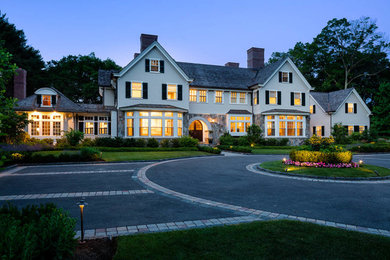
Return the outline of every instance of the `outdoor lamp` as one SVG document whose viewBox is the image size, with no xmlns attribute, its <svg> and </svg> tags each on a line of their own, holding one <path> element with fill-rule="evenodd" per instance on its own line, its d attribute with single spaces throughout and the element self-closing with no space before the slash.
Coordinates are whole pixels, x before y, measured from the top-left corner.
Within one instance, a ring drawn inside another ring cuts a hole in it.
<svg viewBox="0 0 390 260">
<path fill-rule="evenodd" d="M 83 244 L 84 240 L 84 236 L 83 219 L 83 212 L 84 206 L 88 205 L 89 204 L 85 202 L 85 198 L 83 198 L 76 204 L 78 204 L 80 208 L 80 212 L 81 228 L 81 241 Z"/>
<path fill-rule="evenodd" d="M 283 158 L 283 162 L 286 162 L 287 159 L 285 158 Z"/>
<path fill-rule="evenodd" d="M 363 164 L 363 160 L 359 160 L 359 164 L 362 165 Z"/>
</svg>

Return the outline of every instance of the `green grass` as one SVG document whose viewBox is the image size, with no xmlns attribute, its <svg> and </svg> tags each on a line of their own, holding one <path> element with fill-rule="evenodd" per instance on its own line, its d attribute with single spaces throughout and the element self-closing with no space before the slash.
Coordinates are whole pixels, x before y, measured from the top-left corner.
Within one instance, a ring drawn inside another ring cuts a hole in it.
<svg viewBox="0 0 390 260">
<path fill-rule="evenodd" d="M 125 161 L 148 160 L 152 160 L 165 159 L 185 157 L 196 156 L 215 155 L 210 153 L 198 151 L 155 151 L 151 152 L 150 150 L 146 152 L 102 152 L 102 159 L 105 161 Z M 44 155 L 52 154 L 56 156 L 65 151 L 57 151 L 41 151 L 36 153 Z M 80 152 L 76 150 L 74 151 L 66 151 L 66 153 L 76 153 Z"/>
<path fill-rule="evenodd" d="M 260 167 L 271 170 L 276 171 L 284 172 L 287 167 L 289 173 L 317 176 L 340 177 L 379 177 L 375 174 L 374 170 L 381 176 L 386 176 L 390 175 L 390 169 L 373 165 L 369 165 L 365 164 L 358 168 L 324 168 L 302 167 L 288 165 L 284 165 L 281 161 L 273 161 L 263 162 Z"/>
<path fill-rule="evenodd" d="M 280 220 L 276 221 L 257 222 L 246 224 L 180 231 L 119 237 L 117 251 L 113 259 L 119 260 L 124 259 L 390 259 L 390 238 L 322 226 L 310 223 L 305 223 L 294 221 Z"/>
<path fill-rule="evenodd" d="M 289 154 L 292 149 L 273 149 L 269 148 L 263 149 L 254 148 L 253 150 L 252 148 L 252 154 L 284 154 Z"/>
</svg>

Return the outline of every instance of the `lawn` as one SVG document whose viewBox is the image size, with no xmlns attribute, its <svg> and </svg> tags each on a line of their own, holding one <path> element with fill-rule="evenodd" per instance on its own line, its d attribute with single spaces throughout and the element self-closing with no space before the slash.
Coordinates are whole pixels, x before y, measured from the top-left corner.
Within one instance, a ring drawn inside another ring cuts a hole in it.
<svg viewBox="0 0 390 260">
<path fill-rule="evenodd" d="M 263 149 L 259 148 L 256 148 L 252 149 L 252 154 L 278 154 L 282 155 L 287 154 L 285 155 L 289 154 L 292 148 L 290 149 L 268 149 L 270 148 Z"/>
<path fill-rule="evenodd" d="M 210 153 L 199 151 L 149 151 L 145 152 L 102 152 L 102 159 L 105 161 L 124 161 L 147 160 L 154 160 L 163 159 L 176 158 L 185 157 L 196 156 L 215 155 Z M 65 151 L 41 151 L 36 153 L 44 155 L 52 154 L 56 156 Z M 66 151 L 66 153 L 77 153 L 80 151 Z"/>
<path fill-rule="evenodd" d="M 390 238 L 322 226 L 316 224 L 285 220 L 267 221 L 236 225 L 180 231 L 119 237 L 117 251 L 113 259 L 247 259 L 390 259 Z"/>
<path fill-rule="evenodd" d="M 367 164 L 363 165 L 358 168 L 323 168 L 305 167 L 301 167 L 288 165 L 284 165 L 280 160 L 277 161 L 270 161 L 261 163 L 260 167 L 271 170 L 276 171 L 284 172 L 287 167 L 289 173 L 317 176 L 340 177 L 371 177 L 386 176 L 390 175 L 390 169 L 386 168 Z M 374 172 L 375 170 L 378 174 L 378 175 Z"/>
</svg>

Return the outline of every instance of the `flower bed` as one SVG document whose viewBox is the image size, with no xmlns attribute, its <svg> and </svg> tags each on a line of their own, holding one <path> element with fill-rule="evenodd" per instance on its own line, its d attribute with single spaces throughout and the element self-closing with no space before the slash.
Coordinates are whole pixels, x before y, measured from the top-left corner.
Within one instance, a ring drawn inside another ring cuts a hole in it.
<svg viewBox="0 0 390 260">
<path fill-rule="evenodd" d="M 289 160 L 285 160 L 282 162 L 286 165 L 290 165 L 302 167 L 306 167 L 325 168 L 356 168 L 360 167 L 360 164 L 354 162 L 346 163 L 334 163 L 314 162 L 304 162 L 294 161 L 290 159 Z"/>
</svg>

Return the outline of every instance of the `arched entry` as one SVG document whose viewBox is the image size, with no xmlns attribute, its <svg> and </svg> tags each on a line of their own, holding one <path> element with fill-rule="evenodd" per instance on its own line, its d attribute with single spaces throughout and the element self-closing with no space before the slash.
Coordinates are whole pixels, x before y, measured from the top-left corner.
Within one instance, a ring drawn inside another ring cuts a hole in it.
<svg viewBox="0 0 390 260">
<path fill-rule="evenodd" d="M 200 120 L 196 120 L 192 122 L 189 127 L 189 135 L 192 137 L 197 139 L 201 142 L 203 142 L 203 128 L 202 124 Z"/>
</svg>

